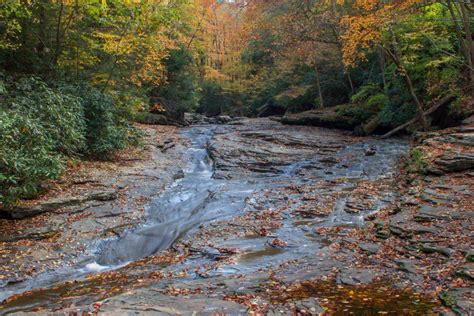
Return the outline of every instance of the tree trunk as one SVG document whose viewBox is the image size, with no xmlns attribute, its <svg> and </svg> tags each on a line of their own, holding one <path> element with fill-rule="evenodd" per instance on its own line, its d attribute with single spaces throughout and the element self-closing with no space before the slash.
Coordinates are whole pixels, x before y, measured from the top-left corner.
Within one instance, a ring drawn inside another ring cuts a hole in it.
<svg viewBox="0 0 474 316">
<path fill-rule="evenodd" d="M 38 4 L 39 27 L 38 34 L 38 42 L 36 46 L 36 51 L 41 64 L 41 69 L 47 65 L 47 56 L 46 52 L 47 34 L 46 32 L 48 28 L 47 25 L 47 14 L 46 10 L 47 6 L 47 1 L 40 1 Z"/>
<path fill-rule="evenodd" d="M 64 9 L 64 5 L 63 1 L 60 1 L 60 6 L 58 14 L 56 29 L 56 40 L 54 53 L 51 60 L 50 65 L 50 70 L 54 69 L 57 64 L 58 60 L 61 50 L 61 28 L 62 20 Z"/>
<path fill-rule="evenodd" d="M 474 92 L 474 67 L 473 69 L 474 61 L 474 48 L 473 37 L 471 29 L 471 15 L 466 3 L 461 3 L 460 5 L 462 14 L 462 18 L 464 25 L 465 37 L 466 41 L 465 45 L 467 49 L 468 60 L 470 79 L 470 85 L 469 90 L 472 95 Z"/>
<path fill-rule="evenodd" d="M 439 108 L 444 105 L 456 99 L 457 98 L 453 95 L 448 95 L 439 101 L 432 107 L 423 114 L 428 115 L 434 112 Z M 409 126 L 417 121 L 417 118 L 414 118 L 403 124 L 393 129 L 387 133 L 381 136 L 382 139 L 387 138 L 400 131 Z"/>
<path fill-rule="evenodd" d="M 383 84 L 384 92 L 388 91 L 387 90 L 387 84 L 385 66 L 385 60 L 384 55 L 382 50 L 378 49 L 377 51 L 378 55 L 379 64 L 381 71 Z"/>
<path fill-rule="evenodd" d="M 398 46 L 395 34 L 392 29 L 390 29 L 392 36 L 392 44 L 391 42 L 392 49 L 382 48 L 392 60 L 395 64 L 399 73 L 404 79 L 406 86 L 408 89 L 413 101 L 417 107 L 418 117 L 420 121 L 423 131 L 426 131 L 428 129 L 428 125 L 425 114 L 423 110 L 423 106 L 416 94 L 411 78 L 408 73 L 399 54 L 398 50 Z"/>
<path fill-rule="evenodd" d="M 452 0 L 446 0 L 447 5 L 454 27 L 457 38 L 460 45 L 460 50 L 467 64 L 469 74 L 470 90 L 471 94 L 474 94 L 474 49 L 472 40 L 472 33 L 470 29 L 470 11 L 465 8 L 463 3 L 458 5 Z M 463 36 L 462 29 L 464 29 L 466 36 Z M 461 26 L 459 20 L 463 21 Z M 460 5 L 461 9 L 458 9 Z"/>
<path fill-rule="evenodd" d="M 355 90 L 352 79 L 350 75 L 350 72 L 347 70 L 346 74 L 348 81 L 351 91 L 351 95 L 352 97 L 355 93 Z"/>
<path fill-rule="evenodd" d="M 318 91 L 318 94 L 320 105 L 318 105 L 322 108 L 324 107 L 324 103 L 323 98 L 321 86 L 320 77 L 319 69 L 318 68 L 317 63 L 315 63 L 315 74 L 317 87 Z"/>
<path fill-rule="evenodd" d="M 458 17 L 457 17 L 455 12 L 454 11 L 452 0 L 447 0 L 447 4 L 455 30 L 458 40 L 460 45 L 461 51 L 465 58 L 468 63 L 470 62 L 469 54 L 466 46 L 464 37 L 462 34 L 461 28 L 459 24 L 458 23 Z"/>
</svg>

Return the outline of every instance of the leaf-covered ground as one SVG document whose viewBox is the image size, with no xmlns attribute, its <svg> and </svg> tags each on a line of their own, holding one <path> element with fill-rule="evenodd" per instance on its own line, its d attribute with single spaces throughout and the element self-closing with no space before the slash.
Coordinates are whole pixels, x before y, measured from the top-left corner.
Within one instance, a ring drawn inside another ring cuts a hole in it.
<svg viewBox="0 0 474 316">
<path fill-rule="evenodd" d="M 316 128 L 283 127 L 277 123 L 264 120 L 249 120 L 236 125 L 218 127 L 210 145 L 210 151 L 216 162 L 217 176 L 230 179 L 264 179 L 269 186 L 254 191 L 246 200 L 246 206 L 239 214 L 204 224 L 166 251 L 130 264 L 117 270 L 95 274 L 74 282 L 60 283 L 51 288 L 37 290 L 10 298 L 2 308 L 9 310 L 21 309 L 75 311 L 115 314 L 121 312 L 165 313 L 172 314 L 197 312 L 238 314 L 253 313 L 286 314 L 384 314 L 431 314 L 451 310 L 466 314 L 472 311 L 472 280 L 473 174 L 466 162 L 472 153 L 473 129 L 468 127 L 423 135 L 413 146 L 418 154 L 410 154 L 402 160 L 394 159 L 387 150 L 402 148 L 396 143 L 385 146 L 371 140 Z M 305 159 L 310 162 L 292 169 L 280 160 L 282 155 L 289 161 Z M 274 177 L 280 167 L 285 176 Z M 455 165 L 456 172 L 449 171 Z"/>
</svg>

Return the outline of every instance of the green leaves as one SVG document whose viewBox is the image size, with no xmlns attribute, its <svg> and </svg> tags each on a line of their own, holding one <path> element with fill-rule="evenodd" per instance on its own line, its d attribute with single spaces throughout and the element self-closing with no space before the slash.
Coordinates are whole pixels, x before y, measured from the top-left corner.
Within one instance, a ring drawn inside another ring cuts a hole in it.
<svg viewBox="0 0 474 316">
<path fill-rule="evenodd" d="M 26 116 L 13 110 L 0 111 L 0 202 L 7 205 L 13 203 L 20 197 L 31 197 L 40 192 L 41 188 L 41 183 L 45 180 L 57 177 L 63 169 L 64 165 L 64 156 L 60 153 L 54 151 L 54 142 L 48 134 L 38 119 Z"/>
<path fill-rule="evenodd" d="M 125 148 L 129 143 L 131 130 L 127 122 L 118 111 L 112 98 L 89 86 L 64 86 L 53 89 L 40 79 L 34 78 L 22 78 L 6 86 L 5 102 L 0 110 L 0 203 L 8 205 L 14 203 L 20 198 L 32 198 L 43 190 L 42 184 L 47 180 L 58 178 L 64 169 L 67 158 L 82 155 L 94 156 L 105 160 L 116 150 Z"/>
<path fill-rule="evenodd" d="M 10 105 L 10 109 L 22 115 L 38 121 L 44 131 L 52 141 L 54 149 L 68 155 L 73 155 L 78 153 L 84 149 L 85 145 L 84 130 L 85 132 L 84 115 L 84 111 L 80 104 L 79 99 L 75 97 L 50 88 L 46 84 L 40 80 L 35 78 L 22 78 L 15 84 L 16 90 L 16 94 Z"/>
</svg>

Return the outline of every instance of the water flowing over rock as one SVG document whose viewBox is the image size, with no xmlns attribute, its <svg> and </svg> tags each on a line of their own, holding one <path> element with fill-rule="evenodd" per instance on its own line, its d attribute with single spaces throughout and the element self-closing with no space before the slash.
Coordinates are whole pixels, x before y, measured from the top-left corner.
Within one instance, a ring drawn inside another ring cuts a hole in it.
<svg viewBox="0 0 474 316">
<path fill-rule="evenodd" d="M 163 158 L 181 151 L 181 163 L 171 162 L 167 186 L 143 203 L 140 221 L 118 223 L 97 238 L 97 225 L 90 228 L 96 239 L 65 265 L 36 274 L 30 278 L 10 278 L 1 284 L 4 298 L 13 297 L 3 310 L 16 311 L 43 307 L 66 310 L 75 304 L 82 311 L 91 312 L 100 305 L 101 312 L 114 314 L 125 310 L 173 313 L 245 313 L 247 306 L 265 306 L 269 312 L 320 312 L 327 308 L 341 312 L 347 307 L 357 312 L 374 303 L 347 294 L 367 292 L 366 297 L 380 296 L 397 311 L 423 314 L 435 307 L 430 299 L 396 288 L 405 282 L 419 286 L 424 282 L 423 271 L 429 269 L 419 256 L 432 256 L 441 260 L 459 260 L 466 253 L 447 241 L 443 225 L 453 220 L 468 223 L 469 213 L 451 208 L 449 203 L 461 203 L 470 192 L 467 185 L 443 184 L 419 189 L 400 197 L 396 175 L 397 161 L 408 151 L 408 144 L 401 140 L 382 140 L 356 137 L 344 132 L 304 126 L 285 126 L 272 119 L 241 119 L 229 123 L 192 126 L 181 131 L 182 140 L 164 138 L 153 143 L 154 153 Z M 86 222 L 107 223 L 120 216 L 137 216 L 112 206 L 94 204 L 86 210 L 94 215 Z M 456 275 L 464 279 L 471 275 L 468 267 L 460 266 Z M 26 231 L 18 237 L 45 240 L 49 235 L 27 235 Z M 337 297 L 339 306 L 329 306 L 326 298 Z M 453 197 L 443 192 L 457 189 L 463 196 Z M 149 170 L 145 179 L 161 179 Z M 62 235 L 62 229 L 51 225 L 51 231 Z M 394 284 L 376 282 L 394 277 Z M 131 203 L 119 196 L 118 203 Z M 11 295 L 23 293 L 18 301 Z M 148 183 L 144 188 L 132 188 L 144 193 Z M 75 226 L 87 229 L 87 225 Z"/>
</svg>

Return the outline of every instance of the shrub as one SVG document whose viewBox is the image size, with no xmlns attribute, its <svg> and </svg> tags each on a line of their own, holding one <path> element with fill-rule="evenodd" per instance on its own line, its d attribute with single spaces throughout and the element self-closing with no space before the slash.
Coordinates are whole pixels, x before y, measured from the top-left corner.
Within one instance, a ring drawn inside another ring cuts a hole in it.
<svg viewBox="0 0 474 316">
<path fill-rule="evenodd" d="M 404 123 L 416 116 L 416 109 L 413 104 L 409 101 L 402 103 L 398 103 L 394 100 L 389 102 L 388 106 L 385 106 L 381 112 L 379 123 L 383 126 L 388 127 L 395 127 Z"/>
<path fill-rule="evenodd" d="M 368 83 L 360 88 L 358 92 L 352 97 L 352 102 L 364 104 L 367 108 L 374 111 L 378 111 L 382 109 L 389 102 L 388 98 L 385 94 L 381 87 L 375 83 Z"/>
<path fill-rule="evenodd" d="M 199 106 L 197 112 L 211 116 L 222 114 L 223 111 L 227 109 L 226 96 L 224 95 L 222 87 L 217 83 L 213 81 L 208 80 L 203 82 L 201 87 L 202 89 L 201 93 L 201 97 L 199 101 Z"/>
<path fill-rule="evenodd" d="M 406 168 L 409 173 L 417 173 L 422 174 L 426 172 L 426 168 L 428 167 L 427 157 L 426 153 L 423 149 L 419 148 L 414 148 L 410 151 L 408 159 L 406 162 Z"/>
<path fill-rule="evenodd" d="M 97 89 L 85 84 L 62 87 L 62 90 L 70 94 L 74 94 L 80 98 L 80 103 L 84 113 L 86 146 L 84 153 L 95 158 L 105 159 L 109 159 L 116 150 L 124 149 L 132 142 L 137 141 L 137 133 L 128 123 L 128 113 L 121 108 L 116 107 L 115 99 Z"/>
<path fill-rule="evenodd" d="M 69 155 L 77 154 L 85 148 L 85 139 L 84 134 L 86 126 L 84 120 L 84 110 L 78 98 L 54 89 L 49 88 L 44 82 L 36 78 L 22 78 L 12 86 L 13 90 L 7 99 L 7 108 L 25 117 L 29 117 L 42 127 L 44 135 L 51 141 L 54 149 Z"/>
<path fill-rule="evenodd" d="M 358 103 L 366 101 L 370 96 L 380 93 L 382 90 L 377 83 L 369 83 L 365 85 L 361 87 L 360 87 L 356 94 L 353 95 L 351 99 L 353 103 L 354 102 Z"/>
<path fill-rule="evenodd" d="M 83 98 L 83 105 L 85 112 L 87 130 L 86 134 L 88 153 L 96 157 L 107 157 L 116 150 L 125 148 L 127 144 L 128 125 L 119 117 L 112 99 L 96 90 L 93 90 Z"/>
<path fill-rule="evenodd" d="M 63 170 L 67 158 L 79 155 L 86 155 L 108 159 L 115 150 L 125 148 L 128 144 L 139 141 L 140 134 L 132 129 L 127 122 L 123 109 L 117 109 L 113 98 L 89 86 L 63 86 L 52 88 L 38 78 L 22 78 L 15 82 L 3 81 L 0 75 L 0 98 L 2 102 L 0 106 L 0 204 L 9 205 L 21 198 L 32 198 L 42 191 L 42 184 L 45 180 L 57 178 Z"/>
<path fill-rule="evenodd" d="M 375 111 L 365 104 L 361 105 L 357 104 L 345 104 L 341 105 L 335 107 L 335 111 L 341 119 L 345 118 L 345 119 L 350 121 L 357 125 L 363 124 L 366 122 L 378 112 Z"/>
<path fill-rule="evenodd" d="M 0 203 L 7 205 L 14 203 L 19 197 L 29 198 L 33 197 L 41 191 L 41 183 L 46 180 L 58 177 L 63 169 L 64 165 L 64 156 L 55 150 L 55 142 L 50 136 L 40 120 L 9 110 L 0 111 Z"/>
<path fill-rule="evenodd" d="M 58 177 L 63 169 L 66 155 L 74 155 L 85 149 L 85 126 L 83 109 L 78 98 L 60 92 L 50 88 L 43 82 L 36 78 L 23 78 L 15 82 L 2 82 L 2 89 L 1 93 L 4 101 L 0 109 L 0 203 L 8 205 L 15 202 L 19 198 L 32 198 L 41 191 L 41 185 L 43 181 Z"/>
</svg>

